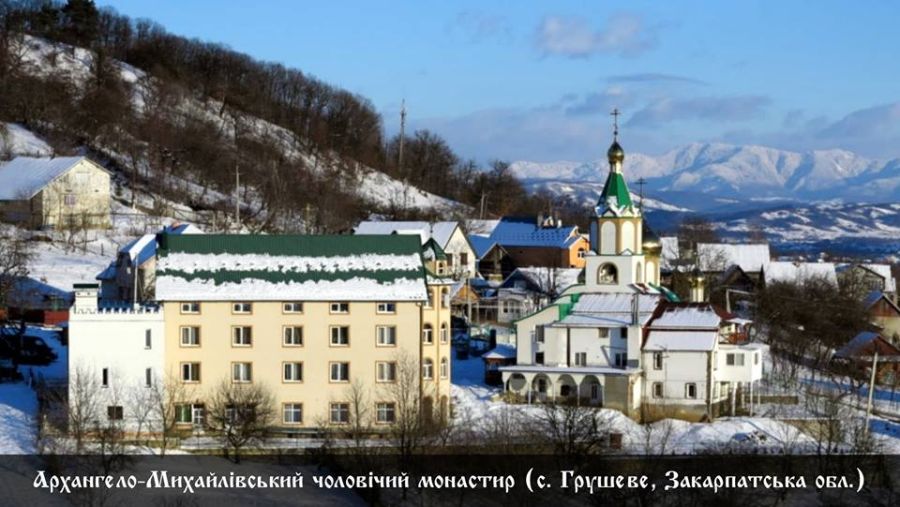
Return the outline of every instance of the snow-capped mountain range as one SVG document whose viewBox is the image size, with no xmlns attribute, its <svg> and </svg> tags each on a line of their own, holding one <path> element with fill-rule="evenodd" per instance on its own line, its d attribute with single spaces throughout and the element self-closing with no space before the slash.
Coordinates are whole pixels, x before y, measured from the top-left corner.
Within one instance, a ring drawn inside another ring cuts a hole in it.
<svg viewBox="0 0 900 507">
<path fill-rule="evenodd" d="M 624 169 L 633 191 L 637 191 L 636 181 L 640 178 L 646 179 L 646 192 L 658 200 L 693 209 L 679 194 L 704 194 L 727 199 L 787 199 L 809 201 L 836 199 L 859 202 L 882 202 L 900 200 L 900 159 L 885 161 L 872 160 L 844 150 L 831 150 L 796 152 L 754 145 L 741 146 L 715 143 L 695 143 L 657 156 L 650 156 L 638 153 L 627 153 Z M 512 164 L 514 172 L 533 189 L 544 188 L 551 191 L 574 192 L 577 199 L 583 201 L 595 198 L 595 184 L 603 185 L 609 167 L 605 160 L 589 162 L 568 162 L 540 163 L 521 161 Z M 670 200 L 666 195 L 677 196 Z"/>
</svg>

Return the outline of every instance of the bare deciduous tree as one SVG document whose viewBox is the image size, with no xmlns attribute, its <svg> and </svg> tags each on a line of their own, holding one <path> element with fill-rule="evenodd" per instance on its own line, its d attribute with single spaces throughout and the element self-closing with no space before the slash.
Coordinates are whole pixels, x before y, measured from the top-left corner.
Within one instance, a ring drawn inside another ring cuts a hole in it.
<svg viewBox="0 0 900 507">
<path fill-rule="evenodd" d="M 208 427 L 219 435 L 226 458 L 230 455 L 235 462 L 239 462 L 242 449 L 261 442 L 267 434 L 276 417 L 276 408 L 273 394 L 267 386 L 261 383 L 236 383 L 227 378 L 221 381 L 211 392 L 207 412 Z"/>
</svg>

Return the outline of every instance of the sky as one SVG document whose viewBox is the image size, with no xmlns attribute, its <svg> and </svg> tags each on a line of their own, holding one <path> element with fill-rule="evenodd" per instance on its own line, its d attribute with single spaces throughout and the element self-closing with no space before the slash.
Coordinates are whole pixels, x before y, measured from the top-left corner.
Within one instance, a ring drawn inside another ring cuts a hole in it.
<svg viewBox="0 0 900 507">
<path fill-rule="evenodd" d="M 693 142 L 756 144 L 791 150 L 844 149 L 878 160 L 900 157 L 900 67 L 898 63 L 900 2 L 792 1 L 553 1 L 343 1 L 97 0 L 130 17 L 154 19 L 172 33 L 220 43 L 263 60 L 280 62 L 368 98 L 383 117 L 387 134 L 398 132 L 401 99 L 407 103 L 407 132 L 426 128 L 443 136 L 460 156 L 477 160 L 588 161 L 602 158 L 611 139 L 611 109 L 620 109 L 620 139 L 626 150 L 657 155 Z"/>
</svg>

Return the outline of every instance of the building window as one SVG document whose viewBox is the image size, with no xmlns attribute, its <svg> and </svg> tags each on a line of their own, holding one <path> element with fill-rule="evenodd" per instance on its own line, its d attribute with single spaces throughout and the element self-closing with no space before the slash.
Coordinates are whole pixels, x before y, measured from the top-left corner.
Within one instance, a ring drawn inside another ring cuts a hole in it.
<svg viewBox="0 0 900 507">
<path fill-rule="evenodd" d="M 246 302 L 237 302 L 232 304 L 232 313 L 237 314 L 248 314 L 252 313 L 252 303 Z"/>
<path fill-rule="evenodd" d="M 614 362 L 615 366 L 620 367 L 625 367 L 627 364 L 627 353 L 621 352 L 617 352 L 614 356 Z"/>
<path fill-rule="evenodd" d="M 577 252 L 577 256 L 579 259 L 583 259 L 585 256 L 586 250 L 583 248 L 579 248 Z"/>
<path fill-rule="evenodd" d="M 108 406 L 107 409 L 108 420 L 123 420 L 123 406 Z"/>
<path fill-rule="evenodd" d="M 744 355 L 741 353 L 728 353 L 726 356 L 726 364 L 729 366 L 744 366 Z"/>
<path fill-rule="evenodd" d="M 440 378 L 444 379 L 448 378 L 449 374 L 449 361 L 447 357 L 442 357 L 440 364 Z"/>
<path fill-rule="evenodd" d="M 74 207 L 76 204 L 76 195 L 71 193 L 68 193 L 64 195 L 64 202 L 66 206 L 70 207 Z"/>
<path fill-rule="evenodd" d="M 608 339 L 609 337 L 609 328 L 598 328 L 598 338 L 601 339 Z"/>
<path fill-rule="evenodd" d="M 330 346 L 349 346 L 349 326 L 332 326 L 330 329 Z"/>
<path fill-rule="evenodd" d="M 247 347 L 252 345 L 252 328 L 249 326 L 232 327 L 232 345 L 239 347 Z"/>
<path fill-rule="evenodd" d="M 182 363 L 181 366 L 182 382 L 200 382 L 200 363 Z"/>
<path fill-rule="evenodd" d="M 449 337 L 449 329 L 447 323 L 443 323 L 441 324 L 440 333 L 440 339 L 441 343 L 448 343 Z"/>
<path fill-rule="evenodd" d="M 330 422 L 333 424 L 344 424 L 349 423 L 350 412 L 349 403 L 330 403 Z"/>
<path fill-rule="evenodd" d="M 303 327 L 299 326 L 287 326 L 283 328 L 283 344 L 286 346 L 303 346 Z"/>
<path fill-rule="evenodd" d="M 101 374 L 101 387 L 109 387 L 109 369 L 107 368 L 103 368 Z"/>
<path fill-rule="evenodd" d="M 445 308 L 449 308 L 450 303 L 449 298 L 449 290 L 445 287 L 443 288 L 442 288 L 440 293 L 441 295 L 441 307 L 447 309 Z"/>
<path fill-rule="evenodd" d="M 390 302 L 382 302 L 377 304 L 377 308 L 376 306 L 377 313 L 382 314 L 392 314 L 396 313 L 396 303 Z"/>
<path fill-rule="evenodd" d="M 148 328 L 145 332 L 145 349 L 151 349 L 152 347 L 152 330 Z"/>
<path fill-rule="evenodd" d="M 654 398 L 662 398 L 663 396 L 663 384 L 660 382 L 654 382 L 652 386 L 652 393 Z"/>
<path fill-rule="evenodd" d="M 685 398 L 692 399 L 697 399 L 697 388 L 696 383 L 685 383 Z"/>
<path fill-rule="evenodd" d="M 578 352 L 574 354 L 575 365 L 578 366 L 586 366 L 587 363 L 586 358 L 586 352 Z"/>
<path fill-rule="evenodd" d="M 202 425 L 205 408 L 203 404 L 179 404 L 175 406 L 176 423 L 181 424 L 189 424 Z"/>
<path fill-rule="evenodd" d="M 424 303 L 424 308 L 429 309 L 433 308 L 433 304 L 432 300 L 433 296 L 432 292 L 430 289 L 426 291 L 427 293 L 427 297 Z M 440 272 L 440 270 L 438 274 L 442 274 Z"/>
<path fill-rule="evenodd" d="M 181 327 L 180 330 L 181 342 L 181 346 L 186 347 L 195 347 L 200 345 L 200 328 L 196 326 L 190 326 L 186 327 Z"/>
<path fill-rule="evenodd" d="M 663 352 L 655 352 L 653 355 L 653 370 L 663 370 Z"/>
<path fill-rule="evenodd" d="M 200 302 L 183 302 L 180 306 L 180 312 L 183 314 L 200 314 Z"/>
<path fill-rule="evenodd" d="M 425 323 L 423 329 L 423 333 L 422 338 L 424 344 L 433 344 L 433 326 L 429 323 Z"/>
<path fill-rule="evenodd" d="M 283 364 L 283 382 L 303 382 L 303 367 L 302 362 L 287 362 Z"/>
<path fill-rule="evenodd" d="M 460 264 L 464 266 L 468 266 L 468 253 L 464 252 L 463 252 L 461 253 L 460 254 Z"/>
<path fill-rule="evenodd" d="M 232 363 L 232 380 L 236 383 L 247 383 L 252 381 L 252 363 L 246 362 L 241 362 L 237 363 Z"/>
<path fill-rule="evenodd" d="M 599 268 L 597 278 L 598 284 L 617 284 L 617 269 L 615 265 L 611 264 L 605 264 Z"/>
<path fill-rule="evenodd" d="M 544 363 L 544 352 L 536 352 L 535 355 L 535 364 L 539 365 L 543 365 Z"/>
<path fill-rule="evenodd" d="M 376 362 L 376 380 L 379 382 L 394 382 L 396 379 L 396 362 Z"/>
<path fill-rule="evenodd" d="M 383 424 L 388 423 L 392 423 L 396 421 L 395 407 L 395 403 L 376 403 L 376 421 Z"/>
<path fill-rule="evenodd" d="M 345 362 L 335 362 L 330 364 L 330 382 L 349 382 L 349 363 Z"/>
<path fill-rule="evenodd" d="M 303 312 L 303 302 L 284 302 L 283 305 L 283 313 L 288 314 L 297 314 Z"/>
<path fill-rule="evenodd" d="M 303 407 L 301 403 L 285 403 L 283 406 L 283 423 L 288 424 L 301 424 L 303 417 Z"/>
<path fill-rule="evenodd" d="M 153 379 L 152 368 L 146 368 L 145 371 L 145 386 L 150 389 L 153 385 Z"/>
<path fill-rule="evenodd" d="M 423 371 L 422 375 L 424 379 L 428 380 L 433 379 L 434 375 L 433 368 L 433 362 L 431 358 L 427 358 L 423 360 L 423 365 L 422 367 Z"/>
<path fill-rule="evenodd" d="M 759 363 L 760 355 L 758 352 L 753 354 L 754 360 L 754 365 L 758 365 Z"/>
<path fill-rule="evenodd" d="M 376 326 L 377 344 L 379 346 L 392 346 L 396 345 L 396 326 Z"/>
<path fill-rule="evenodd" d="M 620 339 L 625 340 L 627 340 L 628 334 L 628 328 L 626 327 L 621 327 L 619 335 Z"/>
<path fill-rule="evenodd" d="M 329 310 L 331 314 L 349 314 L 349 303 L 345 302 L 332 302 L 330 305 Z"/>
</svg>

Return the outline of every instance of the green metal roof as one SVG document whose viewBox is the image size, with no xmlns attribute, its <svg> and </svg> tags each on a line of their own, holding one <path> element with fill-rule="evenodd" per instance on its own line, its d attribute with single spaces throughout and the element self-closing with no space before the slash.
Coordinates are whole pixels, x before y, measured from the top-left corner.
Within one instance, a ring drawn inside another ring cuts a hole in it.
<svg viewBox="0 0 900 507">
<path fill-rule="evenodd" d="M 434 258 L 437 260 L 447 260 L 447 256 L 444 250 L 434 239 L 435 238 L 430 238 L 422 247 L 423 251 L 432 250 L 434 253 Z"/>
<path fill-rule="evenodd" d="M 159 244 L 159 256 L 163 257 L 171 253 L 212 254 L 260 254 L 294 256 L 319 256 L 326 257 L 371 254 L 403 255 L 421 253 L 419 236 L 405 235 L 233 235 L 217 234 L 180 235 L 160 234 L 158 238 Z"/>
<path fill-rule="evenodd" d="M 633 206 L 629 191 L 622 173 L 614 172 L 610 172 L 600 198 L 600 206 L 606 205 L 614 198 L 619 207 Z"/>
</svg>

